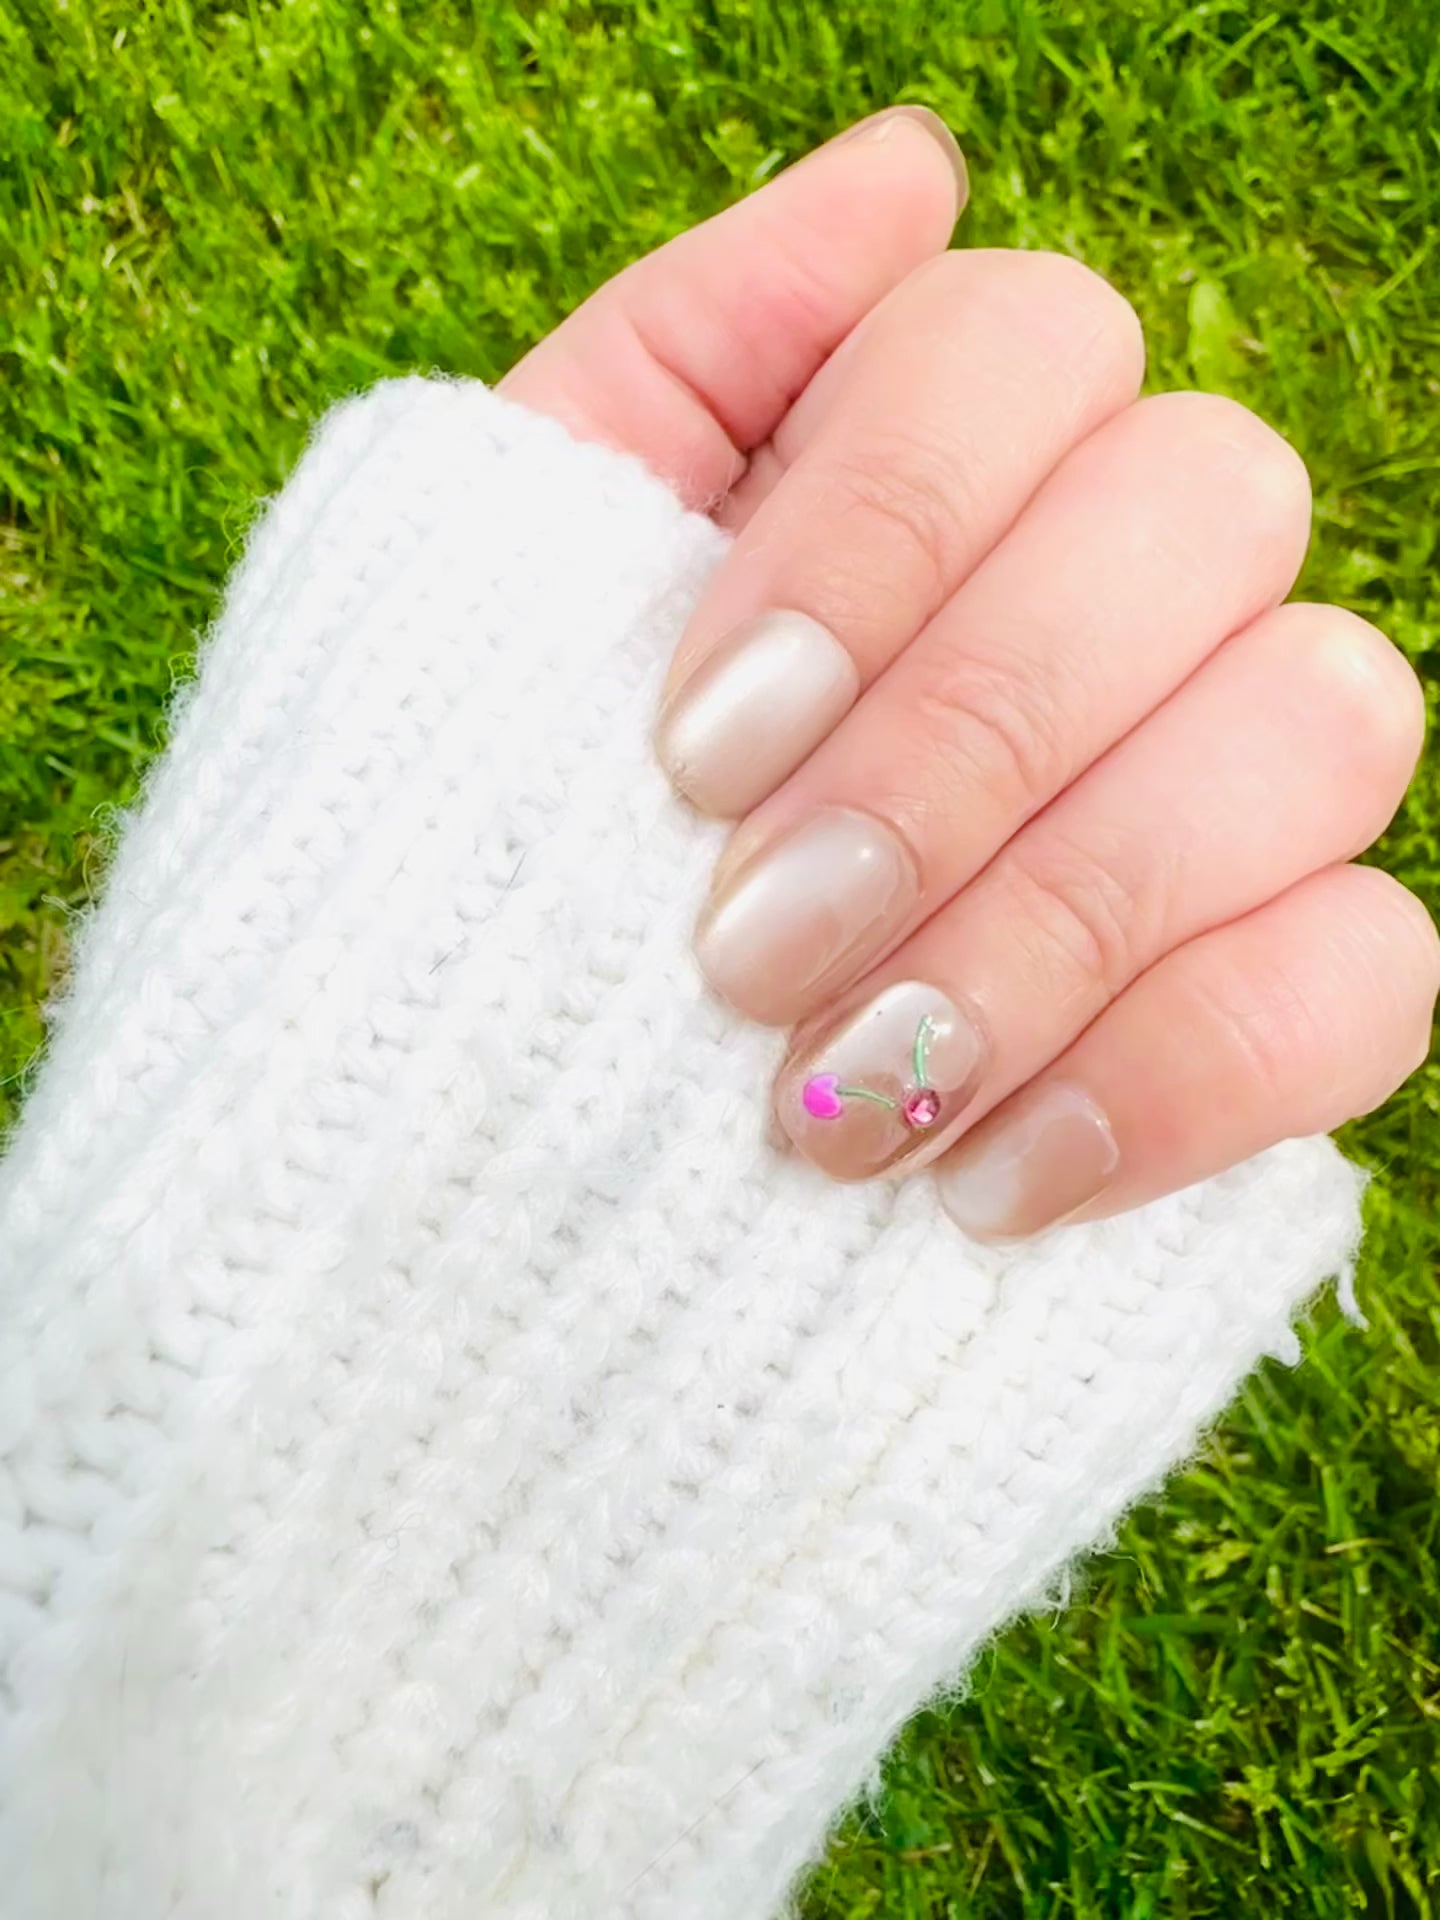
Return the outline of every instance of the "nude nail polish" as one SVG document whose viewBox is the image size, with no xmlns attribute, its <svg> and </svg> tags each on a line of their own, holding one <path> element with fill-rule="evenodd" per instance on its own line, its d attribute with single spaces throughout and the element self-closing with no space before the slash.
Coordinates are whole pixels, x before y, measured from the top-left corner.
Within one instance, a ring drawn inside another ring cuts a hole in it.
<svg viewBox="0 0 1440 1920">
<path fill-rule="evenodd" d="M 859 976 L 895 938 L 918 904 L 919 884 L 912 856 L 893 831 L 866 813 L 833 808 L 812 815 L 728 872 L 703 912 L 695 936 L 695 954 L 710 985 L 741 1012 L 766 1025 L 790 1025 Z"/>
<path fill-rule="evenodd" d="M 941 1153 L 960 1125 L 979 1084 L 988 1050 L 977 1022 L 945 994 L 925 982 L 905 980 L 892 984 L 803 1041 L 782 1069 L 776 1084 L 776 1113 L 782 1127 L 800 1152 L 836 1179 L 851 1181 L 919 1165 Z"/>
<path fill-rule="evenodd" d="M 655 734 L 657 758 L 677 789 L 702 812 L 737 819 L 765 798 L 802 762 L 852 706 L 859 692 L 859 674 L 847 649 L 824 627 L 800 611 L 768 611 L 734 630 L 666 700 Z"/>
<path fill-rule="evenodd" d="M 981 1241 L 1025 1238 L 1065 1220 L 1100 1195 L 1111 1182 L 1119 1166 L 1119 1150 L 1109 1122 L 1098 1104 L 1078 1085 L 1053 1082 L 1019 1095 L 966 1138 L 935 1176 L 942 1205 L 964 1232 Z"/>
<path fill-rule="evenodd" d="M 959 201 L 963 207 L 968 195 L 968 171 L 962 151 L 954 135 L 941 116 L 928 107 L 916 104 L 901 104 L 883 109 L 859 122 L 836 137 L 835 144 L 845 141 L 882 141 L 892 138 L 900 127 L 907 125 L 917 128 L 929 136 L 942 151 L 955 176 Z"/>
</svg>

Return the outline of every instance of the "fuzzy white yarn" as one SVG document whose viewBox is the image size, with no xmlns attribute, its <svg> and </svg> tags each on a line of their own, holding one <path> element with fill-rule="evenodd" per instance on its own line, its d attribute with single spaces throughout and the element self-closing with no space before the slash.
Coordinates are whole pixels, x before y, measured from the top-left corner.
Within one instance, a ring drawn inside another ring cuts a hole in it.
<svg viewBox="0 0 1440 1920">
<path fill-rule="evenodd" d="M 715 834 L 672 803 L 645 743 L 657 675 L 723 540 L 642 470 L 472 386 L 407 380 L 336 411 L 256 533 L 80 951 L 76 985 L 0 1180 L 0 1885 L 15 1920 L 599 1920 L 758 1920 L 772 1913 L 906 1716 L 1181 1455 L 1260 1354 L 1290 1352 L 1294 1306 L 1352 1252 L 1358 1179 L 1326 1141 L 1298 1142 L 1141 1214 L 1001 1253 L 968 1247 L 940 1213 L 930 1183 L 839 1189 L 766 1143 L 766 1089 L 779 1045 L 706 999 L 687 950 Z"/>
</svg>

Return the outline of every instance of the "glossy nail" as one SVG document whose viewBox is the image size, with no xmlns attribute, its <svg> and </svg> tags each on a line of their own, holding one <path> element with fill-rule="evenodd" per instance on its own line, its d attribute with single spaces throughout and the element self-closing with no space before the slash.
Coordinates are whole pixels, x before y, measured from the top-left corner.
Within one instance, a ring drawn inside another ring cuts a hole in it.
<svg viewBox="0 0 1440 1920">
<path fill-rule="evenodd" d="M 738 818 L 763 800 L 802 762 L 852 706 L 859 692 L 859 675 L 850 654 L 823 625 L 796 611 L 771 611 L 741 625 L 707 656 L 665 703 L 654 737 L 658 760 L 678 790 L 704 813 Z"/>
<path fill-rule="evenodd" d="M 836 808 L 816 813 L 727 873 L 703 913 L 695 937 L 696 957 L 710 985 L 741 1012 L 763 1024 L 788 1025 L 858 976 L 901 929 L 918 902 L 919 886 L 913 860 L 895 833 L 864 813 Z"/>
<path fill-rule="evenodd" d="M 968 194 L 968 171 L 961 148 L 945 121 L 931 109 L 917 104 L 903 104 L 887 108 L 861 121 L 838 136 L 832 144 L 854 141 L 877 141 L 890 139 L 902 125 L 911 125 L 923 130 L 941 149 L 956 178 L 959 202 L 963 207 Z"/>
<path fill-rule="evenodd" d="M 1050 1083 L 1016 1097 L 963 1141 L 935 1177 L 943 1206 L 964 1232 L 979 1240 L 1022 1239 L 1063 1221 L 1100 1195 L 1112 1180 L 1119 1163 L 1119 1150 L 1105 1113 L 1082 1088 L 1068 1083 Z"/>
<path fill-rule="evenodd" d="M 776 1088 L 776 1117 L 799 1151 L 838 1180 L 856 1180 L 918 1164 L 939 1154 L 959 1126 L 979 1083 L 986 1056 L 985 1040 L 977 1024 L 947 996 L 925 982 L 899 981 L 841 1016 L 817 1035 L 806 1036 L 781 1071 Z"/>
</svg>

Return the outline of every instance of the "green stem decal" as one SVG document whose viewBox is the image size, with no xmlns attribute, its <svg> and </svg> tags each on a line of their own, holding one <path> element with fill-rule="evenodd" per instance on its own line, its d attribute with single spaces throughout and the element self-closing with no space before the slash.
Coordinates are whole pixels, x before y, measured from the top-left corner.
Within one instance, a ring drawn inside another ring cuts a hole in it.
<svg viewBox="0 0 1440 1920">
<path fill-rule="evenodd" d="M 898 1106 L 898 1102 L 891 1098 L 868 1088 L 858 1087 L 838 1086 L 835 1090 L 837 1097 L 865 1099 L 884 1106 L 893 1110 Z"/>
<path fill-rule="evenodd" d="M 929 1048 L 934 1032 L 933 1018 L 927 1014 L 921 1018 L 917 1028 L 913 1054 L 914 1077 L 917 1088 L 924 1089 L 928 1086 L 927 1073 Z"/>
</svg>

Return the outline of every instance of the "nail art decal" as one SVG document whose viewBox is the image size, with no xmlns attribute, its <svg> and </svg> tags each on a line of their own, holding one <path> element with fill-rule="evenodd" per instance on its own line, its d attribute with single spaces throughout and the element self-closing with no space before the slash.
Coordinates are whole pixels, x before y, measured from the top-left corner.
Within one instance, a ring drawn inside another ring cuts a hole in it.
<svg viewBox="0 0 1440 1920">
<path fill-rule="evenodd" d="M 941 1097 L 927 1082 L 928 1055 L 935 1032 L 935 1019 L 929 1014 L 924 1014 L 917 1025 L 913 1049 L 913 1085 L 901 1100 L 863 1086 L 841 1086 L 837 1074 L 827 1073 L 810 1076 L 803 1087 L 802 1098 L 805 1109 L 813 1118 L 825 1120 L 842 1118 L 845 1100 L 858 1099 L 872 1101 L 900 1114 L 905 1124 L 912 1129 L 924 1129 L 934 1125 L 941 1112 Z"/>
<path fill-rule="evenodd" d="M 972 1020 L 945 996 L 923 982 L 901 980 L 837 1018 L 815 1036 L 806 1036 L 783 1070 L 777 1088 L 777 1115 L 796 1147 L 822 1169 L 843 1180 L 863 1179 L 909 1162 L 933 1159 L 956 1133 L 979 1080 L 984 1049 L 981 1034 Z"/>
</svg>

